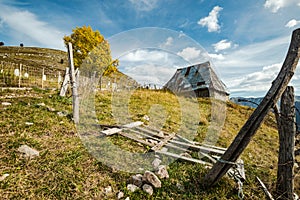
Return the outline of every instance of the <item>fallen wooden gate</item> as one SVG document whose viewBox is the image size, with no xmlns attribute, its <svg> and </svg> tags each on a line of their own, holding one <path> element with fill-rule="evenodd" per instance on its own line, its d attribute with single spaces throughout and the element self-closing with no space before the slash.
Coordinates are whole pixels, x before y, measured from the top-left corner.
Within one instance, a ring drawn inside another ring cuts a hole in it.
<svg viewBox="0 0 300 200">
<path fill-rule="evenodd" d="M 211 145 L 205 144 L 201 144 L 197 142 L 189 140 L 183 137 L 178 134 L 165 132 L 152 127 L 143 125 L 143 122 L 138 121 L 132 123 L 121 126 L 111 127 L 111 126 L 104 128 L 106 129 L 100 132 L 106 136 L 118 134 L 142 144 L 146 145 L 150 147 L 150 151 L 182 160 L 211 166 L 223 155 L 227 148 L 218 147 Z M 189 153 L 192 153 L 193 151 L 198 153 L 202 159 L 197 158 L 192 158 Z M 170 149 L 176 150 L 182 153 L 175 153 L 170 151 Z"/>
</svg>

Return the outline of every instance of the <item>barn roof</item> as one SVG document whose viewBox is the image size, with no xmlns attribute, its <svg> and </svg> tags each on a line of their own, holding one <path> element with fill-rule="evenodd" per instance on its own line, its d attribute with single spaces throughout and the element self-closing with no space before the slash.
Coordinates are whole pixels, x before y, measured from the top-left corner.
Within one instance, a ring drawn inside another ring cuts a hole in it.
<svg viewBox="0 0 300 200">
<path fill-rule="evenodd" d="M 229 93 L 225 85 L 218 77 L 212 67 L 210 62 L 206 62 L 204 63 L 198 64 L 190 66 L 185 68 L 177 69 L 177 70 L 173 76 L 166 84 L 164 87 L 176 93 L 179 93 L 188 91 L 203 90 L 207 89 L 212 90 L 229 95 Z"/>
</svg>

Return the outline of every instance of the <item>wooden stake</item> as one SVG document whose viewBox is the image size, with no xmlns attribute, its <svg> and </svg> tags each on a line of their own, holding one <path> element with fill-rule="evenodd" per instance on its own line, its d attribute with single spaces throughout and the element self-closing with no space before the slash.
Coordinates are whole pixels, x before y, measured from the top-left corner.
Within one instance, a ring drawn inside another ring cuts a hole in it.
<svg viewBox="0 0 300 200">
<path fill-rule="evenodd" d="M 68 54 L 70 70 L 70 77 L 72 89 L 73 105 L 73 119 L 75 123 L 79 123 L 79 99 L 77 89 L 77 85 L 76 81 L 74 65 L 73 60 L 73 56 L 72 43 L 68 43 Z"/>
<path fill-rule="evenodd" d="M 281 111 L 279 128 L 278 133 L 279 131 L 279 138 L 280 142 L 278 162 L 277 181 L 276 193 L 281 196 L 279 199 L 293 199 L 294 187 L 294 169 L 295 157 L 294 153 L 295 149 L 295 136 L 296 132 L 295 119 L 294 94 L 294 90 L 292 86 L 287 87 L 282 96 L 281 101 L 280 109 Z"/>
<path fill-rule="evenodd" d="M 70 80 L 69 67 L 66 67 L 65 77 L 64 78 L 60 92 L 60 96 L 65 96 L 66 92 L 68 88 L 68 84 L 70 83 L 68 83 Z"/>
<path fill-rule="evenodd" d="M 44 67 L 42 70 L 42 90 L 44 87 Z"/>
<path fill-rule="evenodd" d="M 22 64 L 20 64 L 19 69 L 19 80 L 18 84 L 19 88 L 21 87 L 21 83 L 22 71 Z"/>
<path fill-rule="evenodd" d="M 293 32 L 290 46 L 287 55 L 280 72 L 277 77 L 273 82 L 271 87 L 266 95 L 260 104 L 255 110 L 249 118 L 241 129 L 236 137 L 227 150 L 221 158 L 221 160 L 229 162 L 222 162 L 218 161 L 204 178 L 203 183 L 204 186 L 209 187 L 215 184 L 219 179 L 223 177 L 226 173 L 232 166 L 231 162 L 235 162 L 247 146 L 256 132 L 260 126 L 264 118 L 270 110 L 276 103 L 287 86 L 293 75 L 299 60 L 300 52 L 300 29 L 293 30 Z"/>
</svg>

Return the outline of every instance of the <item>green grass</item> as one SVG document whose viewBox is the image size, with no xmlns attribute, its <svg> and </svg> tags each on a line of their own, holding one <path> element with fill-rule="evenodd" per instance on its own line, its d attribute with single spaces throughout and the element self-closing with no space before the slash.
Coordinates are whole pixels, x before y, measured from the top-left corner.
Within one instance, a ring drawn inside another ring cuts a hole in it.
<svg viewBox="0 0 300 200">
<path fill-rule="evenodd" d="M 226 177 L 222 178 L 214 188 L 204 189 L 201 182 L 207 171 L 204 166 L 185 162 L 177 161 L 168 166 L 170 178 L 162 181 L 162 188 L 155 190 L 152 197 L 141 191 L 131 193 L 126 190 L 126 181 L 132 174 L 118 171 L 100 162 L 91 155 L 81 141 L 71 118 L 72 107 L 71 98 L 58 96 L 56 91 L 34 89 L 30 91 L 18 91 L 0 90 L 0 102 L 11 102 L 12 106 L 4 106 L 0 104 L 0 176 L 6 173 L 11 174 L 4 181 L 0 181 L 0 198 L 5 199 L 116 199 L 117 191 L 122 191 L 132 199 L 238 199 L 236 186 L 234 181 Z M 167 131 L 183 131 L 195 124 L 189 124 L 182 120 L 180 107 L 178 98 L 167 92 L 137 90 L 130 97 L 128 114 L 121 116 L 125 121 L 121 122 L 116 120 L 116 113 L 112 112 L 112 102 L 116 96 L 108 92 L 104 92 L 96 94 L 96 110 L 97 118 L 100 124 L 123 124 L 130 120 L 142 120 L 146 123 L 160 127 Z M 277 163 L 278 139 L 274 115 L 269 115 L 243 154 L 242 159 L 244 160 L 247 180 L 243 188 L 246 199 L 261 199 L 265 196 L 255 180 L 255 176 L 259 176 L 265 183 L 272 193 L 275 189 Z M 231 103 L 226 103 L 226 120 L 216 145 L 225 147 L 229 145 L 243 124 L 252 112 L 252 109 Z M 187 106 L 184 110 L 186 116 L 193 117 L 191 121 L 197 124 L 197 133 L 195 140 L 200 142 L 204 140 L 206 132 L 218 116 L 211 112 L 211 101 L 207 99 L 198 99 L 199 110 L 191 109 Z M 136 143 L 120 136 L 115 136 L 109 139 L 117 146 L 131 152 L 146 152 L 148 147 Z M 40 156 L 30 160 L 22 157 L 17 150 L 23 143 L 40 151 Z M 103 189 L 109 185 L 114 190 L 112 194 L 105 194 Z M 296 191 L 299 195 L 299 173 L 295 180 Z M 56 114 L 60 110 L 69 114 L 65 117 L 60 117 Z M 149 122 L 142 119 L 146 114 L 151 118 Z M 184 105 L 196 105 L 187 100 Z M 122 108 L 122 101 L 120 105 L 116 104 L 116 108 Z M 26 125 L 25 122 L 33 122 L 31 126 Z M 43 102 L 46 106 L 37 105 Z"/>
</svg>

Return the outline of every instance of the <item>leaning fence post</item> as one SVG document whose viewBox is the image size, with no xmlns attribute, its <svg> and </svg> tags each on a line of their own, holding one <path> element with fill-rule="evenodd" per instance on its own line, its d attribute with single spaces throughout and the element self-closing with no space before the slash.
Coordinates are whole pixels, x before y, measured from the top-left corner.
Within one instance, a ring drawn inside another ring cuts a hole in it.
<svg viewBox="0 0 300 200">
<path fill-rule="evenodd" d="M 79 121 L 79 99 L 77 90 L 77 86 L 75 74 L 73 59 L 73 56 L 72 43 L 68 43 L 68 55 L 69 59 L 70 73 L 70 77 L 72 90 L 73 104 L 73 118 L 75 123 L 78 123 Z"/>
<path fill-rule="evenodd" d="M 228 170 L 232 167 L 231 163 L 235 162 L 250 142 L 252 138 L 260 126 L 263 120 L 272 107 L 274 106 L 286 88 L 293 75 L 299 60 L 300 54 L 300 28 L 293 31 L 292 37 L 289 49 L 287 55 L 283 64 L 281 70 L 276 78 L 273 82 L 271 87 L 266 95 L 262 101 L 259 105 L 251 115 L 239 132 L 231 144 L 218 162 L 214 164 L 212 168 L 205 177 L 203 181 L 203 186 L 209 187 L 215 184 L 218 180 L 224 176 Z M 228 161 L 226 162 L 220 162 L 223 161 Z"/>
<path fill-rule="evenodd" d="M 280 144 L 278 158 L 277 184 L 276 191 L 279 196 L 279 199 L 293 199 L 294 189 L 294 168 L 295 156 L 294 152 L 295 146 L 295 136 L 296 132 L 295 119 L 294 94 L 294 90 L 292 86 L 288 86 L 284 92 L 281 98 L 280 112 L 279 129 L 278 128 L 279 136 L 279 140 Z"/>
</svg>

